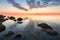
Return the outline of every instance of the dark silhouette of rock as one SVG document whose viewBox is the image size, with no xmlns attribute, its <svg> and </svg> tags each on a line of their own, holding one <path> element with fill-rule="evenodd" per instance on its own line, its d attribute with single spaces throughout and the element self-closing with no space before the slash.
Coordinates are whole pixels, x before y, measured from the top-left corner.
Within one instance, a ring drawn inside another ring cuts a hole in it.
<svg viewBox="0 0 60 40">
<path fill-rule="evenodd" d="M 10 31 L 6 34 L 5 35 L 6 37 L 10 37 L 10 36 L 14 35 L 14 32 Z"/>
<path fill-rule="evenodd" d="M 13 20 L 16 21 L 16 20 L 17 19 Z"/>
<path fill-rule="evenodd" d="M 47 30 L 47 33 L 52 36 L 57 36 L 58 34 L 56 31 L 52 30 Z"/>
<path fill-rule="evenodd" d="M 6 20 L 4 18 L 7 16 L 0 15 L 0 22 L 4 22 Z"/>
<path fill-rule="evenodd" d="M 52 27 L 45 23 L 41 23 L 41 24 L 36 25 L 44 29 L 54 29 Z"/>
<path fill-rule="evenodd" d="M 17 21 L 22 21 L 24 19 L 20 18 L 17 18 Z"/>
<path fill-rule="evenodd" d="M 38 24 L 38 26 L 44 29 L 40 30 L 46 32 L 50 35 L 53 36 L 57 36 L 59 34 L 55 31 L 54 31 L 52 27 L 45 23 Z"/>
<path fill-rule="evenodd" d="M 55 31 L 50 29 L 43 29 L 41 30 L 48 33 L 46 34 L 48 34 L 52 36 L 57 36 L 59 34 Z"/>
<path fill-rule="evenodd" d="M 11 16 L 10 18 L 9 16 L 7 17 L 11 20 L 15 20 L 15 17 Z"/>
<path fill-rule="evenodd" d="M 4 18 L 7 16 L 0 15 L 0 32 L 4 31 L 6 28 L 2 23 L 3 22 L 6 20 Z"/>
<path fill-rule="evenodd" d="M 18 38 L 22 38 L 24 36 L 20 33 L 19 33 L 14 37 Z"/>
<path fill-rule="evenodd" d="M 16 23 L 22 24 L 24 22 L 18 22 Z"/>
<path fill-rule="evenodd" d="M 4 31 L 6 28 L 0 21 L 0 32 Z"/>
<path fill-rule="evenodd" d="M 3 18 L 7 16 L 0 15 L 0 18 Z"/>
<path fill-rule="evenodd" d="M 7 18 L 4 20 L 9 20 Z"/>
</svg>

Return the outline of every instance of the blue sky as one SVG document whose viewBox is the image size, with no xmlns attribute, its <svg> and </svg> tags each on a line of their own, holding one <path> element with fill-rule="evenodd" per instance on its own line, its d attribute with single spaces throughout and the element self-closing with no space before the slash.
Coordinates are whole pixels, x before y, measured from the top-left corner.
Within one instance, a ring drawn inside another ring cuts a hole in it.
<svg viewBox="0 0 60 40">
<path fill-rule="evenodd" d="M 53 12 L 51 10 L 55 11 L 54 10 L 56 11 L 56 9 L 58 13 L 60 10 L 60 0 L 53 0 L 49 1 L 45 0 L 35 0 L 37 1 L 35 2 L 40 1 L 40 3 L 44 3 L 42 2 L 46 3 L 44 1 L 48 2 L 50 5 L 50 3 L 54 5 L 53 7 L 49 7 L 52 5 L 48 6 L 48 9 L 47 7 L 39 8 L 35 9 L 37 8 L 29 9 L 28 3 L 27 5 L 26 0 L 14 0 L 15 2 L 21 4 L 21 6 L 27 9 L 28 9 L 30 10 L 26 12 L 30 13 L 28 12 L 35 13 L 36 11 L 36 14 L 39 10 L 40 12 L 38 13 L 45 11 L 46 12 L 50 12 L 50 11 Z M 23 11 L 24 12 L 26 11 L 18 9 L 11 4 L 6 1 L 8 0 L 0 0 L 0 8 L 1 12 L 3 9 L 4 13 L 5 11 L 10 12 L 8 11 L 12 12 L 16 12 L 15 11 L 19 12 Z M 56 8 L 56 3 L 58 6 Z M 41 10 L 40 11 L 40 9 L 41 9 Z M 47 10 L 48 10 L 48 11 L 47 11 Z"/>
<path fill-rule="evenodd" d="M 13 6 L 6 1 L 8 0 L 0 0 L 0 7 L 4 6 L 5 7 L 6 7 L 11 6 L 9 7 Z M 15 2 L 21 4 L 21 6 L 26 7 L 28 7 L 27 2 L 26 4 L 26 0 L 14 0 Z M 60 0 L 52 0 L 52 2 L 53 2 L 60 5 Z M 48 2 L 50 1 L 44 0 L 37 0 L 35 1 L 40 1 L 42 2 L 41 3 L 43 2 L 41 1 L 46 1 Z"/>
<path fill-rule="evenodd" d="M 12 5 L 8 3 L 7 0 L 0 0 L 0 7 L 4 6 L 5 7 L 10 6 Z M 26 5 L 25 0 L 15 0 L 16 2 L 22 4 L 22 5 Z"/>
</svg>

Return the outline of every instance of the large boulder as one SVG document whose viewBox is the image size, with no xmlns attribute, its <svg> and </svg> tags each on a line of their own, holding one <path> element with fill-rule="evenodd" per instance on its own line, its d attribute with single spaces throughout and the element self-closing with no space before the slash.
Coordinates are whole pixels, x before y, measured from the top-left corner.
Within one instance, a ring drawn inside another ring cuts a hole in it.
<svg viewBox="0 0 60 40">
<path fill-rule="evenodd" d="M 0 32 L 4 31 L 6 28 L 1 22 L 0 25 Z"/>
<path fill-rule="evenodd" d="M 51 26 L 45 23 L 41 23 L 41 24 L 36 25 L 44 29 L 53 29 Z"/>
<path fill-rule="evenodd" d="M 22 38 L 23 37 L 22 33 L 19 33 L 14 37 L 18 38 Z"/>
</svg>

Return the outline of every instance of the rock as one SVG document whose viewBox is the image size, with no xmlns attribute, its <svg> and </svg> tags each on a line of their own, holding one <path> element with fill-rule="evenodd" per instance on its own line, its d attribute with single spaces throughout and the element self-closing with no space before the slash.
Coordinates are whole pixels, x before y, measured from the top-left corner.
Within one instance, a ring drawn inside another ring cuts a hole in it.
<svg viewBox="0 0 60 40">
<path fill-rule="evenodd" d="M 16 23 L 22 24 L 24 22 L 18 22 Z"/>
<path fill-rule="evenodd" d="M 58 34 L 56 31 L 50 30 L 46 32 L 48 33 L 48 34 L 52 36 L 57 36 Z"/>
<path fill-rule="evenodd" d="M 22 21 L 24 19 L 20 18 L 17 18 L 17 21 Z"/>
<path fill-rule="evenodd" d="M 1 22 L 0 25 L 0 32 L 3 32 L 6 28 Z"/>
<path fill-rule="evenodd" d="M 9 37 L 15 34 L 13 33 L 15 32 L 10 31 L 4 36 Z"/>
<path fill-rule="evenodd" d="M 16 20 L 17 19 L 13 20 L 16 21 Z"/>
<path fill-rule="evenodd" d="M 0 15 L 0 18 L 3 18 L 7 16 Z"/>
<path fill-rule="evenodd" d="M 7 17 L 11 20 L 15 20 L 15 17 L 11 16 L 10 18 L 9 16 Z"/>
<path fill-rule="evenodd" d="M 20 33 L 19 33 L 14 37 L 18 38 L 22 38 L 24 36 Z"/>
<path fill-rule="evenodd" d="M 52 27 L 45 23 L 41 23 L 41 24 L 36 25 L 44 29 L 54 29 Z"/>
</svg>

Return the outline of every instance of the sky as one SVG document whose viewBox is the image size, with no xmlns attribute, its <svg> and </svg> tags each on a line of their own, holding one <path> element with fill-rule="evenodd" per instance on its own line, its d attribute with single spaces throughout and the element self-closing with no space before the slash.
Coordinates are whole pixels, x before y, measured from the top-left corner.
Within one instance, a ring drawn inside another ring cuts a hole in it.
<svg viewBox="0 0 60 40">
<path fill-rule="evenodd" d="M 30 14 L 35 14 L 36 12 L 37 14 L 59 14 L 60 15 L 60 0 L 51 0 L 51 1 L 48 1 L 48 0 L 36 0 L 36 3 L 40 1 L 40 6 L 37 5 L 37 8 L 36 8 L 36 5 L 35 6 L 30 6 L 29 4 L 27 4 L 26 0 L 11 0 L 15 2 L 13 3 L 12 2 L 8 0 L 8 1 L 7 0 L 0 0 L 0 14 L 21 14 L 22 13 L 22 14 L 25 14 L 25 13 L 29 14 L 30 13 Z M 28 11 L 25 11 L 24 8 L 29 10 Z M 32 7 L 32 8 L 29 8 L 29 7 Z M 18 5 L 19 7 L 17 7 Z M 21 9 L 21 7 L 23 8 Z M 34 5 L 34 4 L 32 3 Z M 9 2 L 8 1 L 9 1 Z M 10 2 L 10 3 L 9 2 Z M 16 4 L 16 5 L 15 5 Z M 48 4 L 48 5 L 47 4 Z M 20 6 L 19 6 L 20 5 Z M 47 6 L 46 5 L 47 5 Z M 42 6 L 42 7 L 41 6 Z M 46 6 L 46 7 L 45 7 Z"/>
</svg>

